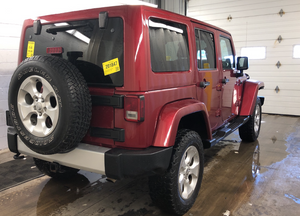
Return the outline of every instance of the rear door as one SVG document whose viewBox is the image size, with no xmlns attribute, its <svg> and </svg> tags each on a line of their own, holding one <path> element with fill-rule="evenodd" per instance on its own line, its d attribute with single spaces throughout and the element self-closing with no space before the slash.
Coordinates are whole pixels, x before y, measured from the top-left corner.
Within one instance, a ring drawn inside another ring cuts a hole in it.
<svg viewBox="0 0 300 216">
<path fill-rule="evenodd" d="M 220 78 L 220 70 L 217 69 L 216 47 L 215 43 L 216 39 L 215 31 L 205 26 L 199 24 L 195 24 L 195 30 L 196 52 L 195 54 L 197 59 L 197 68 L 198 72 L 197 77 L 197 98 L 206 104 L 209 115 L 210 125 L 211 123 L 212 131 L 222 124 L 221 112 L 221 92 L 217 88 Z"/>
</svg>

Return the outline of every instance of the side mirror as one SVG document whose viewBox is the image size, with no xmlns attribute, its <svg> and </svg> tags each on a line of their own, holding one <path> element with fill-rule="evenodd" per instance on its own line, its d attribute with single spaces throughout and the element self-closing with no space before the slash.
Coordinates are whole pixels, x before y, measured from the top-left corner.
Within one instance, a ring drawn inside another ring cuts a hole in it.
<svg viewBox="0 0 300 216">
<path fill-rule="evenodd" d="M 249 67 L 248 61 L 248 57 L 238 57 L 237 60 L 237 70 L 241 70 L 239 71 L 243 72 L 243 70 L 247 70 Z"/>
<path fill-rule="evenodd" d="M 241 72 L 235 74 L 236 77 L 240 77 L 243 76 L 243 70 L 247 70 L 249 68 L 248 61 L 248 57 L 238 57 L 237 60 L 237 70 Z"/>
</svg>

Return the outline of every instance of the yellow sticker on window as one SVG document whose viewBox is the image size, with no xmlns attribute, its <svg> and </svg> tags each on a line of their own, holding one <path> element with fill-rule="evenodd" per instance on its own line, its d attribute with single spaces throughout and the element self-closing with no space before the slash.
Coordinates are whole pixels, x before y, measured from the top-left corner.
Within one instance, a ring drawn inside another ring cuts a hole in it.
<svg viewBox="0 0 300 216">
<path fill-rule="evenodd" d="M 204 69 L 209 69 L 210 68 L 210 64 L 208 63 L 204 63 L 203 65 Z"/>
<path fill-rule="evenodd" d="M 34 41 L 28 41 L 27 52 L 26 58 L 27 56 L 28 58 L 33 56 L 34 55 L 35 43 Z"/>
<path fill-rule="evenodd" d="M 120 71 L 120 68 L 118 58 L 116 58 L 111 60 L 110 60 L 106 62 L 104 62 L 102 63 L 104 72 L 105 77 L 106 76 Z"/>
</svg>

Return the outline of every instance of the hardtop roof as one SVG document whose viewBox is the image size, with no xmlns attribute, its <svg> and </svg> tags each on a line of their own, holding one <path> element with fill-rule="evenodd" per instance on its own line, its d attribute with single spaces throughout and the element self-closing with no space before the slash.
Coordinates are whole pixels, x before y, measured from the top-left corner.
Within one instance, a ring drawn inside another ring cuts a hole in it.
<svg viewBox="0 0 300 216">
<path fill-rule="evenodd" d="M 103 11 L 108 11 L 127 10 L 128 14 L 132 13 L 134 11 L 140 10 L 142 14 L 145 10 L 152 12 L 162 14 L 162 19 L 165 15 L 166 20 L 167 19 L 174 16 L 181 19 L 182 20 L 186 23 L 189 22 L 197 23 L 217 30 L 227 34 L 232 35 L 227 31 L 225 30 L 215 26 L 196 19 L 185 16 L 172 12 L 157 8 L 147 6 L 143 5 L 122 5 L 120 6 L 104 7 L 74 11 L 55 14 L 39 16 L 35 19 L 39 19 L 44 23 L 52 22 L 65 21 L 77 20 L 80 19 L 97 18 L 99 13 Z"/>
</svg>

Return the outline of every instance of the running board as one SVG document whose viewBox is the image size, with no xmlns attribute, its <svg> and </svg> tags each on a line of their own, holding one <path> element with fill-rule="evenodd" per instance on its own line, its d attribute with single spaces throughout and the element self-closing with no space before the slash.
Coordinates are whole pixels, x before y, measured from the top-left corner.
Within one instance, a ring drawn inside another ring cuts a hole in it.
<svg viewBox="0 0 300 216">
<path fill-rule="evenodd" d="M 250 116 L 245 116 L 247 117 L 239 117 L 226 124 L 224 127 L 222 127 L 214 132 L 211 140 L 205 140 L 204 143 L 204 147 L 207 148 L 211 147 L 217 143 L 222 140 L 227 136 L 233 132 L 244 124 L 249 120 Z"/>
</svg>

